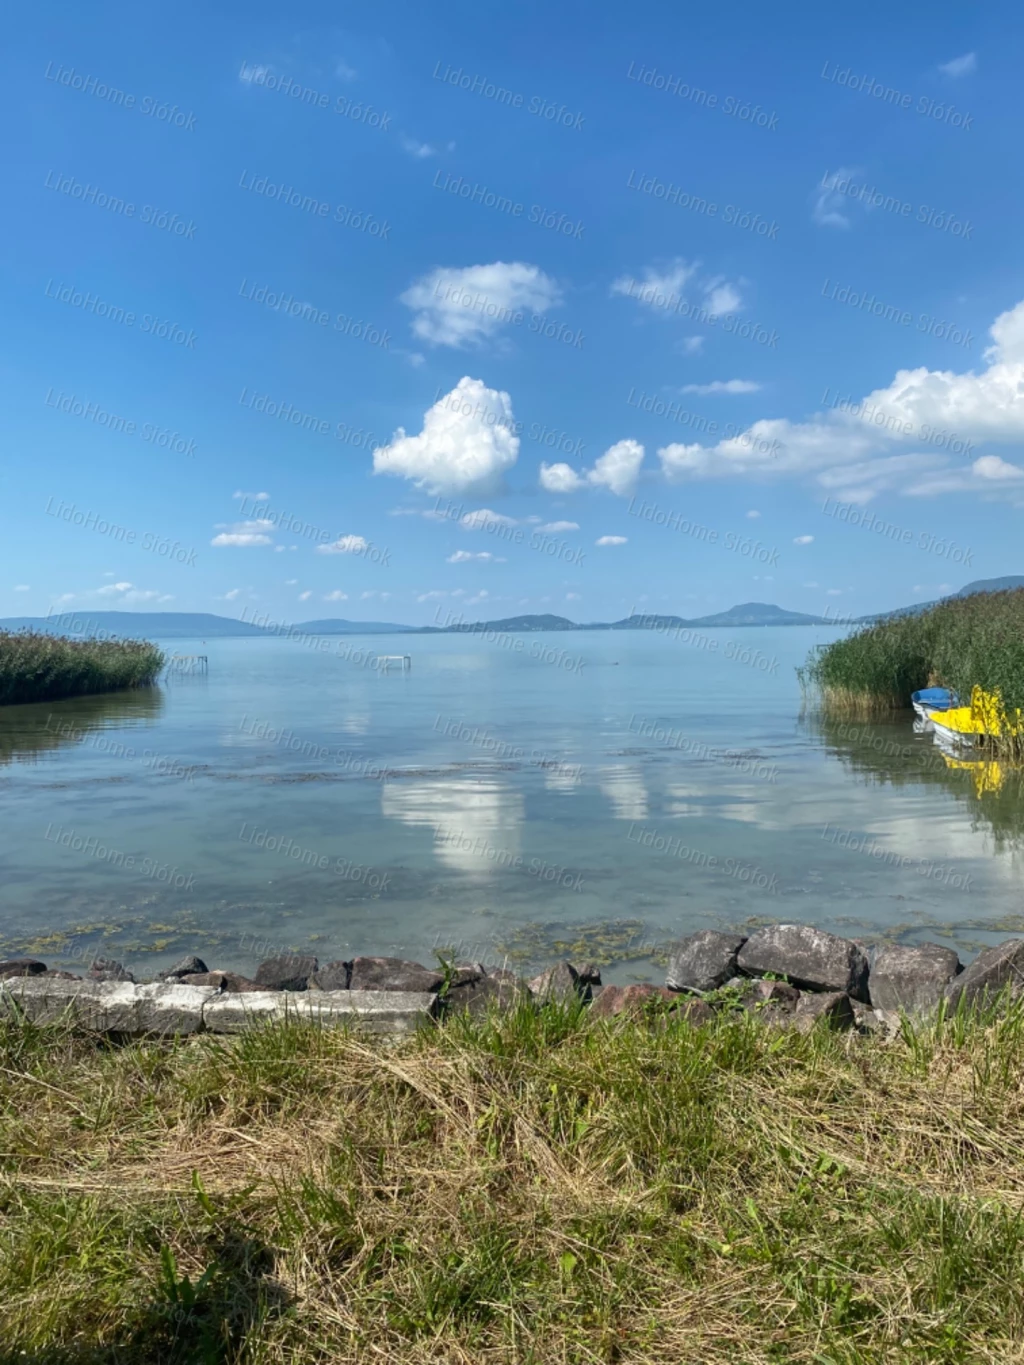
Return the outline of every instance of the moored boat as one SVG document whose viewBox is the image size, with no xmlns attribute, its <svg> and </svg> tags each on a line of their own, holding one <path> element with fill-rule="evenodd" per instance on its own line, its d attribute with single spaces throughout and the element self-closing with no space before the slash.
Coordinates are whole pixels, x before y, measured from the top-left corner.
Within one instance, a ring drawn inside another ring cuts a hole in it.
<svg viewBox="0 0 1024 1365">
<path fill-rule="evenodd" d="M 913 692 L 911 698 L 912 704 L 918 716 L 927 721 L 931 719 L 931 714 L 935 712 L 944 712 L 959 706 L 959 699 L 956 693 L 949 689 L 941 687 L 929 687 Z"/>
</svg>

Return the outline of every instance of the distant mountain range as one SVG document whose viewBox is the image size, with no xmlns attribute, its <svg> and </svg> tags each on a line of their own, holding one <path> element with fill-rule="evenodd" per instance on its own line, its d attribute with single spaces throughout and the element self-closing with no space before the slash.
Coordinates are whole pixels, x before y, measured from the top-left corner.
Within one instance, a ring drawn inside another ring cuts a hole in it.
<svg viewBox="0 0 1024 1365">
<path fill-rule="evenodd" d="M 418 627 L 386 622 L 325 619 L 290 625 L 271 622 L 266 616 L 249 622 L 207 613 L 88 611 L 63 613 L 46 617 L 19 617 L 0 620 L 0 630 L 34 629 L 57 634 L 114 636 L 124 638 L 189 639 L 223 637 L 293 635 L 351 635 L 507 632 L 511 633 L 608 630 L 668 630 L 680 628 L 862 624 L 927 610 L 935 601 L 877 614 L 850 618 L 829 617 L 789 611 L 772 604 L 746 602 L 719 613 L 692 619 L 671 615 L 635 614 L 616 622 L 579 624 L 559 615 L 524 615 L 491 621 Z M 974 581 L 950 596 L 960 599 L 974 594 L 1024 587 L 1024 575 Z"/>
</svg>

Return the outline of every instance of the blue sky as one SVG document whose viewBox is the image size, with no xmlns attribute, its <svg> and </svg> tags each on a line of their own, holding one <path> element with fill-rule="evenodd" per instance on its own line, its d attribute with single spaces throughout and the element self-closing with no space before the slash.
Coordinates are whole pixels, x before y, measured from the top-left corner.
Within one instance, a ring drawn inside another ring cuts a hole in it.
<svg viewBox="0 0 1024 1365">
<path fill-rule="evenodd" d="M 1024 496 L 1024 277 L 1021 265 L 1020 84 L 1022 23 L 1016 7 L 722 4 L 699 13 L 673 5 L 407 4 L 219 4 L 166 7 L 42 5 L 13 16 L 3 60 L 13 126 L 2 282 L 6 326 L 7 456 L 0 466 L 0 616 L 105 608 L 263 613 L 290 622 L 332 616 L 420 623 L 552 611 L 586 622 L 646 609 L 694 616 L 752 599 L 837 615 L 889 608 L 1024 568 L 1017 549 Z"/>
</svg>

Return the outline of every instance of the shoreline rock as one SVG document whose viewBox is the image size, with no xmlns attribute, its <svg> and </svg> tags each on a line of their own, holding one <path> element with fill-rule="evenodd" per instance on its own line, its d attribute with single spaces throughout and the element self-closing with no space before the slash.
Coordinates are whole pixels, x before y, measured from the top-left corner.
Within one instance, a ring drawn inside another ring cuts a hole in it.
<svg viewBox="0 0 1024 1365">
<path fill-rule="evenodd" d="M 22 997 L 47 1020 L 60 1003 L 74 1007 L 87 1026 L 127 1032 L 168 1032 L 180 1013 L 183 1033 L 201 1030 L 208 1006 L 231 1032 L 240 1019 L 279 1016 L 290 1009 L 300 1018 L 379 1018 L 364 1002 L 375 997 L 386 1015 L 384 996 L 416 998 L 412 1013 L 437 1018 L 512 1008 L 522 1002 L 581 1001 L 597 1019 L 642 1015 L 686 1018 L 697 1027 L 724 1011 L 744 1011 L 769 1023 L 805 1032 L 817 1025 L 892 1035 L 899 1031 L 901 1015 L 929 1016 L 944 1002 L 947 1008 L 982 1005 L 1002 992 L 1024 997 L 1024 939 L 1013 939 L 983 951 L 965 970 L 954 950 L 933 943 L 882 946 L 869 961 L 870 947 L 802 924 L 782 924 L 760 928 L 748 937 L 706 929 L 685 937 L 671 951 L 664 987 L 650 982 L 603 987 L 597 966 L 557 961 L 528 983 L 507 968 L 488 969 L 477 961 L 434 968 L 400 958 L 361 956 L 320 965 L 313 954 L 282 954 L 259 963 L 253 978 L 209 966 L 198 956 L 188 955 L 151 982 L 138 983 L 122 963 L 97 957 L 83 978 L 27 956 L 0 961 L 0 1002 Z M 394 1018 L 385 1031 L 401 1031 Z"/>
</svg>

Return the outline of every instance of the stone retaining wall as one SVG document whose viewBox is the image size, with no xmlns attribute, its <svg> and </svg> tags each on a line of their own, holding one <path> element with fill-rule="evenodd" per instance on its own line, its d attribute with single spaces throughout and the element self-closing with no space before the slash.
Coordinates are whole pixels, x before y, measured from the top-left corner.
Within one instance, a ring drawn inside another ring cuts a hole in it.
<svg viewBox="0 0 1024 1365">
<path fill-rule="evenodd" d="M 313 955 L 284 955 L 262 962 L 252 980 L 231 971 L 210 970 L 199 957 L 187 957 L 151 983 L 138 983 L 121 964 L 98 958 L 84 979 L 27 957 L 0 962 L 0 1014 L 44 1024 L 70 1015 L 84 1028 L 105 1032 L 148 1035 L 183 1035 L 201 1032 L 238 1033 L 259 1020 L 292 1018 L 331 1024 L 351 1024 L 378 1034 L 407 1035 L 421 1024 L 465 1009 L 477 1014 L 524 1000 L 579 999 L 589 1002 L 595 1015 L 608 1017 L 655 1005 L 683 1013 L 694 1025 L 708 1022 L 718 1010 L 746 1011 L 777 1024 L 807 1030 L 820 1022 L 834 1029 L 898 1028 L 901 1015 L 928 1015 L 944 1001 L 949 1008 L 982 1004 L 1001 994 L 1024 995 L 1024 939 L 1011 940 L 983 952 L 966 970 L 952 950 L 933 943 L 877 949 L 805 925 L 785 924 L 762 928 L 747 936 L 707 930 L 683 938 L 671 953 L 665 985 L 604 986 L 597 968 L 559 962 L 528 983 L 506 970 L 488 970 L 476 962 L 443 969 L 386 957 L 363 957 L 321 965 Z"/>
</svg>

